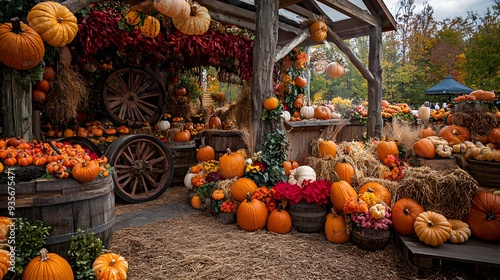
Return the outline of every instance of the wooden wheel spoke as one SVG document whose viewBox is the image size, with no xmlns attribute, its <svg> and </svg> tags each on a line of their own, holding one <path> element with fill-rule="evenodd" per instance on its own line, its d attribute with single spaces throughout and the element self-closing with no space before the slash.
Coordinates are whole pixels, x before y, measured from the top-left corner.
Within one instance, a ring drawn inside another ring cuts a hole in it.
<svg viewBox="0 0 500 280">
<path fill-rule="evenodd" d="M 157 97 L 161 97 L 161 95 L 159 91 L 150 91 L 152 92 L 143 93 L 139 93 L 137 96 L 137 98 L 142 100 L 143 99 Z"/>
<path fill-rule="evenodd" d="M 163 166 L 163 168 L 152 168 L 151 171 L 158 174 L 161 174 L 166 172 L 166 170 Z"/>
<path fill-rule="evenodd" d="M 144 92 L 147 92 L 147 88 L 154 84 L 154 81 L 150 79 L 145 82 L 138 88 L 133 92 L 136 92 L 138 96 L 139 95 Z"/>
<path fill-rule="evenodd" d="M 143 83 L 144 75 L 143 73 L 135 72 L 132 71 L 132 68 L 129 74 L 129 90 L 136 93 L 140 92 L 142 87 L 140 85 Z"/>
<path fill-rule="evenodd" d="M 133 104 L 135 105 L 131 105 L 131 110 L 130 110 L 133 115 L 134 115 L 133 119 L 137 120 L 146 121 L 146 119 L 145 117 L 138 108 L 137 104 Z"/>
<path fill-rule="evenodd" d="M 150 161 L 149 161 L 151 165 L 152 165 L 156 164 L 165 160 L 165 158 L 163 155 L 162 157 L 158 157 L 153 159 Z"/>
<path fill-rule="evenodd" d="M 116 93 L 122 93 L 127 91 L 127 84 L 124 80 L 122 76 L 122 74 L 118 75 L 116 75 L 114 79 L 111 81 L 115 83 L 111 83 L 116 86 L 115 89 L 116 89 Z"/>
<path fill-rule="evenodd" d="M 136 177 L 133 178 L 132 187 L 130 193 L 131 196 L 135 196 L 135 195 L 137 188 L 138 182 L 138 178 Z"/>
<path fill-rule="evenodd" d="M 150 183 L 153 188 L 156 189 L 158 185 L 158 183 L 149 175 L 151 174 L 146 173 L 144 176 Z"/>
<path fill-rule="evenodd" d="M 138 100 L 136 104 L 138 108 L 139 108 L 144 112 L 149 115 L 153 115 L 155 111 L 155 109 L 157 109 L 159 108 L 155 105 L 151 103 L 145 102 L 141 100 Z M 148 106 L 152 108 L 152 109 L 145 107 Z"/>
<path fill-rule="evenodd" d="M 108 95 L 123 96 L 124 91 L 125 93 L 124 89 L 120 88 L 120 85 L 115 82 L 115 80 L 111 80 L 113 81 L 109 81 L 105 88 L 105 89 L 108 94 Z"/>
<path fill-rule="evenodd" d="M 111 98 L 108 98 L 107 100 L 112 102 L 107 103 L 109 104 L 109 108 L 114 111 L 116 111 L 114 110 L 118 108 L 116 107 L 123 105 L 123 100 L 121 97 L 120 100 L 111 101 Z"/>
<path fill-rule="evenodd" d="M 132 179 L 133 178 L 127 175 L 126 176 L 122 176 L 116 179 L 120 182 L 121 186 L 127 186 Z M 127 179 L 123 181 L 122 181 L 123 179 Z"/>
<path fill-rule="evenodd" d="M 148 193 L 149 191 L 147 184 L 145 180 L 144 176 L 141 176 L 140 179 L 143 187 L 144 193 Z"/>
<path fill-rule="evenodd" d="M 119 111 L 118 115 L 121 119 L 125 119 L 125 115 L 127 112 L 127 104 L 123 104 Z"/>
<path fill-rule="evenodd" d="M 115 163 L 114 168 L 117 173 L 120 173 L 129 172 L 130 168 L 130 165 L 116 164 Z"/>
</svg>

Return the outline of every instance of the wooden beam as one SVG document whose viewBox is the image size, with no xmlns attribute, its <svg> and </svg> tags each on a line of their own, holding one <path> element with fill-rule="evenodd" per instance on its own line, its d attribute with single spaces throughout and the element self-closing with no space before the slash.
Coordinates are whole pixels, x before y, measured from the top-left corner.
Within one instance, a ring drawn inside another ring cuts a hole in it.
<svg viewBox="0 0 500 280">
<path fill-rule="evenodd" d="M 276 62 L 287 55 L 293 48 L 297 46 L 305 40 L 310 37 L 310 30 L 307 28 L 301 31 L 303 32 L 291 41 L 276 52 L 276 56 L 274 60 Z"/>
<path fill-rule="evenodd" d="M 244 19 L 239 17 L 235 17 L 231 15 L 225 15 L 210 11 L 209 13 L 212 18 L 213 19 L 223 23 L 236 25 L 236 26 L 250 30 L 255 31 L 255 22 L 251 22 L 247 21 Z"/>
<path fill-rule="evenodd" d="M 328 38 L 326 39 L 331 39 L 331 40 L 348 58 L 353 64 L 360 72 L 365 79 L 369 82 L 374 80 L 374 76 L 370 72 L 366 66 L 352 51 L 347 43 L 346 43 L 335 33 L 329 29 L 328 32 Z"/>
<path fill-rule="evenodd" d="M 382 89 L 382 29 L 379 25 L 371 28 L 369 40 L 369 69 L 374 78 L 368 81 L 368 110 L 367 133 L 367 137 L 370 138 L 376 137 L 380 138 L 382 134 L 383 124 L 383 120 L 381 115 Z"/>
<path fill-rule="evenodd" d="M 307 9 L 301 6 L 295 4 L 287 7 L 285 9 L 298 15 L 307 18 L 313 18 L 314 16 L 318 16 L 318 15 Z"/>
<path fill-rule="evenodd" d="M 291 5 L 293 5 L 301 2 L 304 0 L 279 0 L 279 8 L 285 8 Z"/>
<path fill-rule="evenodd" d="M 375 16 L 374 16 L 367 11 L 363 10 L 357 6 L 346 0 L 318 0 L 322 3 L 348 16 L 357 19 L 366 23 L 372 26 L 381 26 L 381 20 Z"/>
</svg>

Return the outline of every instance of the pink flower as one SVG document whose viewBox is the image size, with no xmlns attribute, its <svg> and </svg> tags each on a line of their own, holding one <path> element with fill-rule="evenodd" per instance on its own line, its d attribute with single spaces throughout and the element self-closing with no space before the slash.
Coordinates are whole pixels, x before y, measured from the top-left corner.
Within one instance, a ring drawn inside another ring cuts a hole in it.
<svg viewBox="0 0 500 280">
<path fill-rule="evenodd" d="M 302 187 L 295 184 L 291 184 L 287 182 L 278 182 L 276 186 L 272 187 L 276 190 L 275 198 L 279 200 L 287 200 L 291 204 L 295 204 L 299 203 L 303 199 L 310 203 L 314 203 L 318 205 L 323 205 L 328 203 L 329 199 L 329 195 L 331 183 L 321 180 L 317 180 L 315 181 L 309 181 L 303 182 Z"/>
</svg>

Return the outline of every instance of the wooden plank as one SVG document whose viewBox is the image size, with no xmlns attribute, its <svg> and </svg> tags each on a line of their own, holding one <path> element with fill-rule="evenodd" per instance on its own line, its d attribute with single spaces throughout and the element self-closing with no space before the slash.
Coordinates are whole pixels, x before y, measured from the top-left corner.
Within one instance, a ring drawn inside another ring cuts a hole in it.
<svg viewBox="0 0 500 280">
<path fill-rule="evenodd" d="M 305 40 L 310 37 L 310 31 L 307 27 L 306 29 L 302 30 L 302 33 L 296 37 L 276 52 L 275 61 L 276 62 L 278 61 L 287 55 L 294 48 L 300 44 Z"/>
<path fill-rule="evenodd" d="M 30 83 L 29 88 L 26 92 L 15 80 L 14 70 L 5 66 L 2 72 L 3 78 L 1 84 L 0 92 L 2 92 L 1 101 L 2 106 L 1 108 L 3 116 L 2 135 L 4 138 L 9 137 L 21 137 L 31 142 L 33 138 L 32 117 L 32 100 L 31 85 Z"/>
<path fill-rule="evenodd" d="M 364 10 L 352 3 L 346 0 L 322 0 L 321 2 L 326 5 L 352 18 L 354 18 L 366 23 L 372 26 L 381 26 L 381 19 L 375 16 Z"/>
<path fill-rule="evenodd" d="M 369 64 L 368 68 L 373 78 L 371 79 L 367 79 L 368 83 L 368 111 L 367 134 L 367 138 L 381 137 L 383 128 L 383 120 L 381 114 L 382 89 L 382 31 L 380 26 L 374 26 L 376 27 L 371 27 L 369 39 Z"/>
<path fill-rule="evenodd" d="M 339 119 L 323 120 L 319 120 L 315 119 L 313 120 L 292 121 L 286 122 L 285 121 L 285 125 L 289 127 L 286 129 L 298 127 L 321 126 L 340 125 L 348 125 L 349 121 L 345 119 Z"/>
</svg>

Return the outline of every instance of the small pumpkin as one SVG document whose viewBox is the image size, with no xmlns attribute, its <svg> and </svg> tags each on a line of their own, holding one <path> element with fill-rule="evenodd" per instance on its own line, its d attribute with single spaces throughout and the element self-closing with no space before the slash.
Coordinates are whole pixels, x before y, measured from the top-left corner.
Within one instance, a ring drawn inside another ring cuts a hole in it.
<svg viewBox="0 0 500 280">
<path fill-rule="evenodd" d="M 190 131 L 184 130 L 180 131 L 179 131 L 174 134 L 173 140 L 177 142 L 186 142 L 190 140 L 191 136 L 189 132 Z"/>
<path fill-rule="evenodd" d="M 226 153 L 220 157 L 219 164 L 219 172 L 223 179 L 231 179 L 235 177 L 241 177 L 244 175 L 246 164 L 244 157 L 237 153 L 233 153 L 229 148 Z"/>
<path fill-rule="evenodd" d="M 301 106 L 300 113 L 303 117 L 305 119 L 310 119 L 314 118 L 314 107 L 312 106 L 303 106 L 305 105 Z"/>
<path fill-rule="evenodd" d="M 309 166 L 303 165 L 291 170 L 290 174 L 288 178 L 288 183 L 297 185 L 302 186 L 303 181 L 306 180 L 312 181 L 316 181 L 316 174 L 315 170 L 311 167 Z"/>
<path fill-rule="evenodd" d="M 31 9 L 27 16 L 28 25 L 38 32 L 44 41 L 46 41 L 49 45 L 57 47 L 63 47 L 73 41 L 78 31 L 77 19 L 73 13 L 66 7 L 57 2 L 51 1 L 44 2 L 40 2 Z"/>
<path fill-rule="evenodd" d="M 328 65 L 325 71 L 328 76 L 332 78 L 339 78 L 345 74 L 345 68 L 339 63 L 335 61 L 328 64 Z"/>
<path fill-rule="evenodd" d="M 325 120 L 331 119 L 331 116 L 332 112 L 327 107 L 323 106 L 316 106 L 318 107 L 314 108 L 314 118 L 318 119 Z"/>
<path fill-rule="evenodd" d="M 139 24 L 141 20 L 140 13 L 139 11 L 135 10 L 130 10 L 125 16 L 125 18 L 128 24 L 130 25 L 134 25 L 134 26 Z"/>
<path fill-rule="evenodd" d="M 156 38 L 158 35 L 160 31 L 160 27 L 161 27 L 159 20 L 152 16 L 147 16 L 145 20 L 144 21 L 143 25 L 140 29 L 143 36 L 151 38 Z"/>
<path fill-rule="evenodd" d="M 492 91 L 477 90 L 472 92 L 468 95 L 475 96 L 476 100 L 490 101 L 494 101 L 496 97 L 495 93 Z"/>
<path fill-rule="evenodd" d="M 309 26 L 310 36 L 314 41 L 319 43 L 326 39 L 326 38 L 328 34 L 328 27 L 324 21 L 318 20 Z"/>
<path fill-rule="evenodd" d="M 5 276 L 8 272 L 11 265 L 10 258 L 10 252 L 4 249 L 0 249 L 0 279 L 4 279 Z"/>
<path fill-rule="evenodd" d="M 28 70 L 33 68 L 39 64 L 43 57 L 45 52 L 45 49 L 43 41 L 39 34 L 32 28 L 25 24 L 20 22 L 19 18 L 14 18 L 11 23 L 0 24 L 0 50 L 0 62 L 11 68 L 18 70 Z"/>
<path fill-rule="evenodd" d="M 425 138 L 431 136 L 436 136 L 436 133 L 432 127 L 428 127 L 423 129 L 422 130 L 420 134 L 420 138 Z"/>
<path fill-rule="evenodd" d="M 369 212 L 371 216 L 375 219 L 381 219 L 385 218 L 386 213 L 386 209 L 384 205 L 380 204 L 375 204 L 374 206 L 370 207 Z"/>
<path fill-rule="evenodd" d="M 193 188 L 192 179 L 196 174 L 195 173 L 187 172 L 184 178 L 184 184 L 190 191 Z"/>
<path fill-rule="evenodd" d="M 492 143 L 499 144 L 500 144 L 500 128 L 493 128 L 488 135 L 488 141 Z"/>
<path fill-rule="evenodd" d="M 337 152 L 337 146 L 334 141 L 322 139 L 318 139 L 318 146 L 319 156 L 324 159 L 327 158 L 336 158 Z"/>
<path fill-rule="evenodd" d="M 35 89 L 33 90 L 32 91 L 32 98 L 33 102 L 40 104 L 43 104 L 45 102 L 46 98 L 46 93 L 40 90 Z"/>
<path fill-rule="evenodd" d="M 291 117 L 290 112 L 285 110 L 282 113 L 282 117 L 285 122 L 286 122 L 290 121 Z"/>
<path fill-rule="evenodd" d="M 176 28 L 181 32 L 188 35 L 201 35 L 205 33 L 209 28 L 211 20 L 211 17 L 206 7 L 200 5 L 196 3 L 191 5 L 191 10 L 189 16 L 185 18 L 172 18 L 173 23 Z"/>
<path fill-rule="evenodd" d="M 275 97 L 270 97 L 266 99 L 265 98 L 263 105 L 265 109 L 269 111 L 278 108 L 279 104 L 279 100 Z"/>
<path fill-rule="evenodd" d="M 172 18 L 187 18 L 189 15 L 191 9 L 189 4 L 187 1 L 183 0 L 155 0 L 153 5 L 156 10 L 162 14 Z"/>
<path fill-rule="evenodd" d="M 344 157 L 342 161 L 337 163 L 334 167 L 334 171 L 339 179 L 339 180 L 343 180 L 350 184 L 352 184 L 352 178 L 355 174 L 355 170 L 351 163 L 348 163 Z"/>
<path fill-rule="evenodd" d="M 22 277 L 23 280 L 29 280 L 52 279 L 75 279 L 70 264 L 62 257 L 55 253 L 49 253 L 44 247 L 40 251 L 40 255 L 33 258 L 28 264 L 24 270 Z"/>
<path fill-rule="evenodd" d="M 199 195 L 197 194 L 195 194 L 191 199 L 190 203 L 191 205 L 194 209 L 201 209 L 203 204 Z"/>
<path fill-rule="evenodd" d="M 350 238 L 350 234 L 348 230 L 346 221 L 343 216 L 337 214 L 333 208 L 327 216 L 325 222 L 325 227 L 324 227 L 326 239 L 330 242 L 337 244 L 342 244 L 348 242 Z"/>
<path fill-rule="evenodd" d="M 212 116 L 209 118 L 208 127 L 210 129 L 221 129 L 222 125 L 220 118 L 216 116 Z"/>
<path fill-rule="evenodd" d="M 279 203 L 277 209 L 273 210 L 269 215 L 267 222 L 267 230 L 278 234 L 285 234 L 291 231 L 292 227 L 292 220 L 290 214 L 285 210 L 283 208 L 281 203 Z"/>
<path fill-rule="evenodd" d="M 9 228 L 13 226 L 14 223 L 12 219 L 8 217 L 4 216 L 0 216 L 0 243 L 4 243 L 6 242 L 8 238 Z"/>
<path fill-rule="evenodd" d="M 397 144 L 393 141 L 380 141 L 377 145 L 375 150 L 379 159 L 382 161 L 389 155 L 394 155 L 395 157 L 399 157 L 399 152 Z"/>
<path fill-rule="evenodd" d="M 118 254 L 114 253 L 104 253 L 95 259 L 92 265 L 92 269 L 97 280 L 106 280 L 110 279 L 123 280 L 127 279 L 128 267 L 128 263 L 124 257 Z"/>
<path fill-rule="evenodd" d="M 415 232 L 419 239 L 421 241 L 428 245 L 435 247 L 441 245 L 450 238 L 452 229 L 450 224 L 445 216 L 436 212 L 432 211 L 425 211 L 418 215 L 416 219 L 414 224 Z"/>
<path fill-rule="evenodd" d="M 264 203 L 257 199 L 252 199 L 250 194 L 248 193 L 245 200 L 242 201 L 237 210 L 237 223 L 239 227 L 247 231 L 254 231 L 265 228 L 267 224 L 268 215 L 269 215 L 268 211 Z"/>
<path fill-rule="evenodd" d="M 300 88 L 305 88 L 307 84 L 307 79 L 303 77 L 299 76 L 298 75 L 295 79 L 295 85 Z"/>
<path fill-rule="evenodd" d="M 171 125 L 169 121 L 167 120 L 160 120 L 157 124 L 158 129 L 163 130 L 161 131 L 165 131 L 169 129 L 170 129 Z"/>
<path fill-rule="evenodd" d="M 449 219 L 448 221 L 452 227 L 451 234 L 450 239 L 449 237 L 449 242 L 453 243 L 458 244 L 466 242 L 471 235 L 471 231 L 468 224 L 460 220 L 456 219 Z"/>
<path fill-rule="evenodd" d="M 434 159 L 436 156 L 436 152 L 434 144 L 428 139 L 427 138 L 423 138 L 416 141 L 413 145 L 413 149 L 416 155 L 421 158 L 430 159 Z"/>
<path fill-rule="evenodd" d="M 466 221 L 471 229 L 472 235 L 480 239 L 488 241 L 500 241 L 500 195 L 484 191 L 480 191 L 474 195 L 472 206 Z"/>
<path fill-rule="evenodd" d="M 394 229 L 402 236 L 410 236 L 415 234 L 414 222 L 419 214 L 425 211 L 421 205 L 411 198 L 402 198 L 395 202 L 391 212 L 393 224 Z"/>
<path fill-rule="evenodd" d="M 246 178 L 243 177 L 238 179 L 234 182 L 232 184 L 230 188 L 230 190 L 232 197 L 236 200 L 240 202 L 246 199 L 247 192 L 248 194 L 249 192 L 251 196 L 256 191 L 257 191 L 258 186 L 257 185 L 253 180 Z"/>
<path fill-rule="evenodd" d="M 99 174 L 99 168 L 98 163 L 97 165 L 95 161 L 86 161 L 78 163 L 74 166 L 72 170 L 72 174 L 74 179 L 80 182 L 85 182 L 83 183 L 94 181 L 92 180 L 96 179 Z"/>
<path fill-rule="evenodd" d="M 340 180 L 340 181 L 332 183 L 331 187 L 330 188 L 330 199 L 335 209 L 335 210 L 340 211 L 339 212 L 343 210 L 344 205 L 348 199 L 352 198 L 356 198 L 357 201 L 357 198 L 358 194 L 354 188 L 348 183 L 346 181 Z"/>
<path fill-rule="evenodd" d="M 225 195 L 223 191 L 219 189 L 217 189 L 213 191 L 212 195 L 212 199 L 218 201 L 224 199 Z"/>
<path fill-rule="evenodd" d="M 196 151 L 196 156 L 198 161 L 205 161 L 214 160 L 215 158 L 215 151 L 213 147 L 209 146 L 210 145 L 205 146 L 201 145 Z"/>
<path fill-rule="evenodd" d="M 283 162 L 283 167 L 285 170 L 285 175 L 288 176 L 290 175 L 291 170 L 295 169 L 295 168 L 299 167 L 299 163 L 297 161 L 293 160 L 287 160 Z"/>
</svg>

